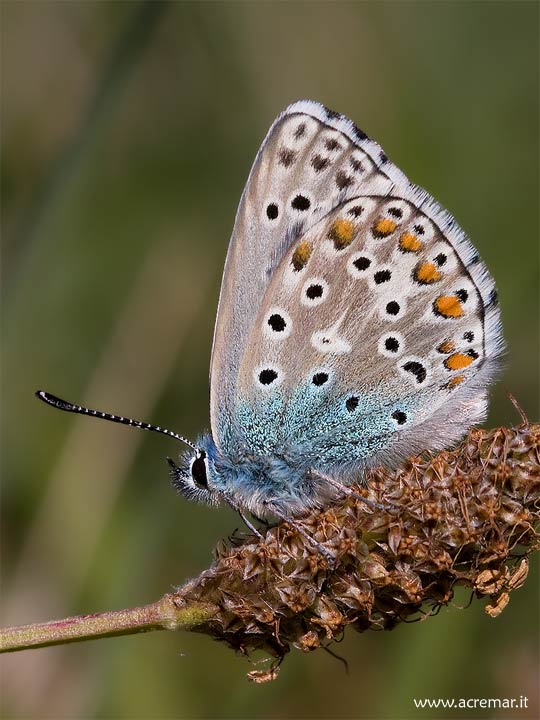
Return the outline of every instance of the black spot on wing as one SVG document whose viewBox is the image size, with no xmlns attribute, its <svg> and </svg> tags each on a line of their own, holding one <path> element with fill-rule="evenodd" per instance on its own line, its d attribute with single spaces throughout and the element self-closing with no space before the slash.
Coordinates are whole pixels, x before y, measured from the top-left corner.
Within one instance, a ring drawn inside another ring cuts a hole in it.
<svg viewBox="0 0 540 720">
<path fill-rule="evenodd" d="M 320 386 L 324 384 L 328 381 L 329 377 L 327 373 L 323 372 L 319 372 L 315 374 L 314 374 L 312 378 L 312 383 L 317 386 Z"/>
<path fill-rule="evenodd" d="M 423 382 L 426 378 L 427 372 L 424 366 L 420 363 L 416 361 L 408 361 L 402 366 L 405 371 L 411 373 L 416 379 L 419 384 Z"/>
<path fill-rule="evenodd" d="M 385 349 L 391 352 L 396 352 L 399 350 L 400 344 L 397 338 L 396 338 L 392 336 L 385 339 Z"/>
<path fill-rule="evenodd" d="M 285 320 L 282 316 L 277 313 L 272 314 L 268 320 L 268 324 L 274 332 L 283 332 L 287 324 Z"/>
<path fill-rule="evenodd" d="M 443 253 L 439 253 L 434 259 L 438 266 L 441 267 L 445 264 L 447 260 L 447 256 Z"/>
<path fill-rule="evenodd" d="M 324 157 L 319 154 L 315 154 L 311 159 L 311 164 L 313 168 L 314 168 L 316 172 L 320 172 L 326 168 L 330 164 L 330 160 Z"/>
<path fill-rule="evenodd" d="M 282 148 L 279 153 L 279 164 L 287 168 L 291 166 L 295 161 L 297 157 L 297 152 L 291 149 L 287 148 Z"/>
<path fill-rule="evenodd" d="M 275 203 L 271 203 L 267 206 L 266 211 L 267 217 L 271 220 L 273 220 L 277 218 L 279 213 L 278 207 Z"/>
<path fill-rule="evenodd" d="M 305 211 L 309 209 L 311 205 L 311 203 L 309 199 L 303 195 L 299 194 L 293 198 L 291 202 L 291 206 L 296 210 Z"/>
<path fill-rule="evenodd" d="M 386 269 L 385 270 L 381 270 L 377 271 L 374 275 L 374 280 L 376 284 L 382 284 L 380 283 L 388 282 L 391 278 L 391 271 Z"/>
<path fill-rule="evenodd" d="M 347 399 L 345 404 L 346 408 L 349 412 L 353 412 L 357 407 L 359 403 L 359 398 L 355 396 L 352 396 Z"/>
<path fill-rule="evenodd" d="M 337 140 L 333 138 L 328 138 L 330 139 L 325 140 L 325 144 L 326 148 L 330 151 L 341 149 L 342 146 L 340 144 Z"/>
<path fill-rule="evenodd" d="M 339 171 L 336 175 L 336 184 L 339 189 L 342 190 L 352 185 L 354 181 L 351 177 L 346 175 L 343 171 Z"/>
<path fill-rule="evenodd" d="M 406 414 L 402 411 L 396 411 L 392 413 L 392 418 L 396 421 L 398 425 L 401 425 L 405 423 L 407 418 Z"/>
<path fill-rule="evenodd" d="M 319 298 L 323 295 L 323 287 L 319 284 L 310 284 L 306 290 L 306 296 L 311 300 Z"/>
<path fill-rule="evenodd" d="M 370 267 L 371 263 L 371 260 L 366 257 L 362 256 L 354 260 L 353 263 L 357 270 L 362 271 L 363 271 Z"/>
<path fill-rule="evenodd" d="M 278 375 L 276 371 L 272 369 L 263 369 L 259 374 L 259 382 L 264 385 L 268 385 L 273 383 L 277 379 Z"/>
</svg>

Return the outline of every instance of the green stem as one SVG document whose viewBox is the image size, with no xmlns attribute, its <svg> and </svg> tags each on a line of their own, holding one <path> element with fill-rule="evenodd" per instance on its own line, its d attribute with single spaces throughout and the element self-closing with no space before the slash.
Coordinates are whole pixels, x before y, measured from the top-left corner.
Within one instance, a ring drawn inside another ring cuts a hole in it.
<svg viewBox="0 0 540 720">
<path fill-rule="evenodd" d="M 59 620 L 13 627 L 0 630 L 0 652 L 8 652 L 80 641 L 159 630 L 191 630 L 208 623 L 216 613 L 216 608 L 210 604 L 200 603 L 183 604 L 178 595 L 168 594 L 155 603 L 139 607 L 115 611 L 76 616 Z"/>
</svg>

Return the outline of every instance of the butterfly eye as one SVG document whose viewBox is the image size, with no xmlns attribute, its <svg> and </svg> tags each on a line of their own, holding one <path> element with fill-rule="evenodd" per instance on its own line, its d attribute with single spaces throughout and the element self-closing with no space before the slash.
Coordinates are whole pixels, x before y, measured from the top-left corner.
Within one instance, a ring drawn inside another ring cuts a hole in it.
<svg viewBox="0 0 540 720">
<path fill-rule="evenodd" d="M 207 476 L 206 461 L 205 463 L 206 453 L 203 451 L 198 451 L 198 455 L 193 462 L 191 468 L 191 472 L 192 478 L 196 486 L 204 489 L 208 489 Z"/>
</svg>

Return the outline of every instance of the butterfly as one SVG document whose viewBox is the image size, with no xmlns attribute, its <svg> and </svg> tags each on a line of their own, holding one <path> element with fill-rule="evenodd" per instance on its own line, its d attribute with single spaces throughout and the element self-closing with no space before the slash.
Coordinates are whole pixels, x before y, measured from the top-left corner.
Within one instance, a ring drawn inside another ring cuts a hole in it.
<svg viewBox="0 0 540 720">
<path fill-rule="evenodd" d="M 486 417 L 489 383 L 497 372 L 504 345 L 495 285 L 480 257 L 452 216 L 423 189 L 415 185 L 390 161 L 382 149 L 350 120 L 314 101 L 295 101 L 278 116 L 259 149 L 240 201 L 224 270 L 213 343 L 210 379 L 210 431 L 193 443 L 170 430 L 68 403 L 40 390 L 38 397 L 57 407 L 167 434 L 190 446 L 177 465 L 171 460 L 173 484 L 186 497 L 211 504 L 226 503 L 242 513 L 289 518 L 325 503 L 375 465 L 394 466 L 408 454 L 448 447 Z"/>
</svg>

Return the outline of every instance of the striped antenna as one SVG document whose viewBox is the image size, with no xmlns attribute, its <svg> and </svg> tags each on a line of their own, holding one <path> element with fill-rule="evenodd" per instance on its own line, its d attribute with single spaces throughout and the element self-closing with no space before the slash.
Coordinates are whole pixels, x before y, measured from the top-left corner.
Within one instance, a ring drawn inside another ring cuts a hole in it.
<svg viewBox="0 0 540 720">
<path fill-rule="evenodd" d="M 174 438 L 184 443 L 194 450 L 197 450 L 196 446 L 187 439 L 172 431 L 164 428 L 147 423 L 84 407 L 70 403 L 40 389 L 36 394 L 39 399 L 55 408 L 68 412 L 87 415 L 101 419 L 146 430 L 163 434 Z"/>
</svg>

